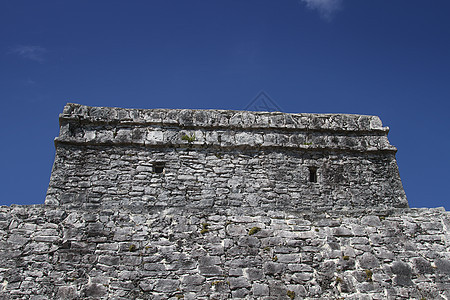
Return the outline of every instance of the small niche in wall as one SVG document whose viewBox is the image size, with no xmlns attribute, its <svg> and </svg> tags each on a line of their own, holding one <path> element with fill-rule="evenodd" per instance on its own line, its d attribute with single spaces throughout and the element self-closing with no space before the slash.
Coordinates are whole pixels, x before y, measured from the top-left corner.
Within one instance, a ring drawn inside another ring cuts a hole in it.
<svg viewBox="0 0 450 300">
<path fill-rule="evenodd" d="M 309 182 L 316 183 L 317 183 L 317 167 L 310 166 L 308 167 L 309 171 Z"/>
<path fill-rule="evenodd" d="M 160 162 L 157 162 L 153 163 L 153 173 L 159 174 L 163 174 L 164 173 L 165 163 Z"/>
</svg>

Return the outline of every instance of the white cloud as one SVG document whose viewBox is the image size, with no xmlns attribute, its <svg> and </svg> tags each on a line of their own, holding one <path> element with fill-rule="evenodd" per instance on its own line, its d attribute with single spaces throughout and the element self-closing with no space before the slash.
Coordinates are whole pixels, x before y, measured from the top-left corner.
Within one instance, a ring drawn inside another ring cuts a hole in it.
<svg viewBox="0 0 450 300">
<path fill-rule="evenodd" d="M 301 2 L 304 2 L 309 9 L 317 10 L 322 18 L 328 21 L 330 21 L 335 13 L 335 12 L 339 10 L 341 6 L 342 0 L 301 0 Z"/>
<path fill-rule="evenodd" d="M 36 86 L 38 85 L 36 81 L 32 79 L 29 78 L 24 81 L 24 85 L 29 86 Z"/>
<path fill-rule="evenodd" d="M 17 46 L 13 48 L 12 48 L 10 52 L 14 54 L 16 54 L 23 58 L 39 62 L 43 62 L 44 60 L 44 56 L 47 51 L 46 49 L 40 46 Z"/>
</svg>

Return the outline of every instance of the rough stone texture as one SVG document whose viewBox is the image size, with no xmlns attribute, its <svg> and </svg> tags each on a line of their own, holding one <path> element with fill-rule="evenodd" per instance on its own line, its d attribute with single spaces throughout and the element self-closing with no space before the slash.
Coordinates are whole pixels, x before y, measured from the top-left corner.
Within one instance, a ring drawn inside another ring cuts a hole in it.
<svg viewBox="0 0 450 300">
<path fill-rule="evenodd" d="M 450 214 L 441 209 L 409 209 L 333 211 L 328 212 L 302 211 L 271 211 L 250 208 L 208 209 L 155 208 L 146 212 L 134 212 L 126 209 L 116 210 L 109 209 L 87 210 L 36 205 L 4 207 L 0 209 L 1 238 L 0 269 L 0 280 L 3 284 L 0 294 L 1 299 L 33 299 L 33 295 L 41 295 L 43 299 L 178 299 L 223 299 L 232 298 L 265 299 L 289 299 L 286 291 L 294 291 L 297 299 L 448 299 L 450 295 L 450 242 L 447 228 L 450 224 Z M 362 214 L 379 221 L 367 226 Z M 261 227 L 260 231 L 250 236 L 248 231 L 255 226 Z M 202 231 L 204 222 L 208 224 L 208 232 Z M 346 235 L 340 234 L 344 228 Z"/>
<path fill-rule="evenodd" d="M 322 209 L 327 210 L 338 207 L 407 207 L 407 201 L 401 182 L 395 158 L 395 149 L 387 139 L 388 127 L 382 127 L 380 119 L 374 116 L 331 114 L 299 114 L 206 110 L 147 110 L 89 107 L 68 103 L 60 117 L 60 135 L 55 139 L 56 156 L 46 200 L 47 205 L 66 205 L 90 208 L 134 207 L 147 208 L 158 206 L 163 207 L 252 207 L 308 209 Z M 310 182 L 310 167 L 317 169 L 317 182 Z M 154 167 L 164 164 L 163 173 L 157 174 Z"/>
<path fill-rule="evenodd" d="M 55 142 L 56 156 L 45 205 L 0 207 L 0 299 L 325 299 L 450 299 L 450 214 L 443 209 L 408 208 L 395 161 L 395 150 L 386 139 L 387 130 L 377 117 L 349 115 L 325 115 L 183 110 L 135 110 L 112 108 L 97 108 L 68 104 L 60 118 L 61 132 Z M 309 182 L 309 167 L 317 167 L 317 182 Z M 162 173 L 157 172 L 163 162 Z"/>
</svg>

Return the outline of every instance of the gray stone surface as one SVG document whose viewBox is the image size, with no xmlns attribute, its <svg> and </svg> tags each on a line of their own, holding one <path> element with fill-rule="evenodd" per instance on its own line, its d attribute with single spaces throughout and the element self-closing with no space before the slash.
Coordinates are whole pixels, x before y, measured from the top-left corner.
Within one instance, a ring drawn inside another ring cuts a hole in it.
<svg viewBox="0 0 450 300">
<path fill-rule="evenodd" d="M 450 280 L 450 243 L 447 230 L 436 230 L 429 234 L 434 238 L 424 241 L 410 234 L 408 229 L 413 223 L 419 232 L 426 232 L 429 220 L 442 225 L 449 221 L 450 215 L 442 209 L 368 209 L 359 211 L 337 210 L 327 212 L 287 210 L 275 213 L 258 208 L 249 209 L 241 208 L 216 209 L 156 208 L 144 213 L 126 209 L 93 209 L 89 211 L 71 208 L 34 205 L 1 207 L 0 212 L 10 224 L 0 230 L 1 241 L 0 254 L 0 278 L 3 284 L 0 297 L 14 299 L 31 299 L 31 295 L 40 295 L 44 299 L 109 299 L 114 298 L 167 299 L 178 295 L 193 299 L 212 298 L 217 293 L 222 299 L 243 297 L 250 299 L 265 297 L 283 297 L 292 290 L 299 299 L 331 299 L 336 298 L 363 299 L 385 299 L 383 295 L 389 295 L 390 299 L 444 299 Z M 310 224 L 308 240 L 303 238 L 304 230 L 285 229 L 290 235 L 279 235 L 280 229 L 303 223 Z M 335 228 L 353 228 L 361 226 L 359 236 L 335 235 Z M 55 239 L 39 240 L 36 233 L 52 229 Z M 372 226 L 364 226 L 363 214 L 379 217 L 380 222 L 371 222 Z M 266 234 L 249 236 L 249 231 L 256 224 L 264 228 Z M 259 242 L 246 243 L 243 251 L 235 251 L 236 245 L 249 238 L 256 238 Z M 103 224 L 100 238 L 91 232 L 92 224 Z M 388 235 L 395 223 L 396 244 L 392 244 L 392 237 Z M 246 230 L 235 232 L 225 228 L 241 226 Z M 202 223 L 208 223 L 208 232 L 202 232 Z M 375 234 L 377 243 L 368 243 Z M 124 234 L 116 242 L 117 232 Z M 416 250 L 410 251 L 412 244 Z M 20 231 L 21 239 L 16 238 Z"/>
<path fill-rule="evenodd" d="M 342 299 L 450 299 L 450 214 L 442 209 L 408 209 L 395 160 L 395 149 L 387 140 L 388 128 L 383 127 L 378 117 L 353 115 L 292 114 L 209 110 L 144 110 L 89 107 L 69 103 L 60 117 L 61 132 L 55 142 L 56 155 L 45 205 L 0 207 L 0 299 Z M 309 182 L 309 167 L 317 167 L 317 183 Z M 163 172 L 156 172 L 155 167 L 164 165 Z"/>
<path fill-rule="evenodd" d="M 126 206 L 138 208 L 185 206 L 201 208 L 237 206 L 308 209 L 312 208 L 331 209 L 335 207 L 406 207 L 407 203 L 399 175 L 395 158 L 396 149 L 387 140 L 388 127 L 383 127 L 378 117 L 372 116 L 333 114 L 294 114 L 209 110 L 147 110 L 91 107 L 68 103 L 60 117 L 60 135 L 55 139 L 56 155 L 46 201 L 47 205 L 65 205 L 91 207 L 121 207 Z M 317 183 L 310 182 L 310 166 L 317 169 Z M 163 174 L 155 173 L 155 164 L 164 164 Z"/>
</svg>

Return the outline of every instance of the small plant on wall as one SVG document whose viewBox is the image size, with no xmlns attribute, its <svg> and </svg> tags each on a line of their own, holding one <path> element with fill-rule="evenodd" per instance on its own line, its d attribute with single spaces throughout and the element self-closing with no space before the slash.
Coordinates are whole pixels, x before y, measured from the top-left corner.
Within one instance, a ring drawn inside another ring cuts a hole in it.
<svg viewBox="0 0 450 300">
<path fill-rule="evenodd" d="M 193 143 L 196 139 L 195 134 L 191 134 L 191 135 L 184 134 L 181 138 L 183 140 L 188 142 L 189 143 Z"/>
<path fill-rule="evenodd" d="M 202 223 L 202 228 L 200 232 L 202 234 L 207 234 L 205 233 L 209 232 L 208 226 L 210 225 L 207 223 Z"/>
<path fill-rule="evenodd" d="M 248 235 L 252 235 L 255 234 L 261 230 L 262 229 L 258 227 L 254 227 L 250 229 L 248 233 Z"/>
<path fill-rule="evenodd" d="M 294 299 L 295 297 L 295 292 L 290 290 L 289 289 L 286 293 L 287 295 L 290 299 Z"/>
<path fill-rule="evenodd" d="M 371 282 L 372 280 L 373 272 L 370 270 L 366 269 L 365 271 L 366 277 L 366 281 Z"/>
</svg>

